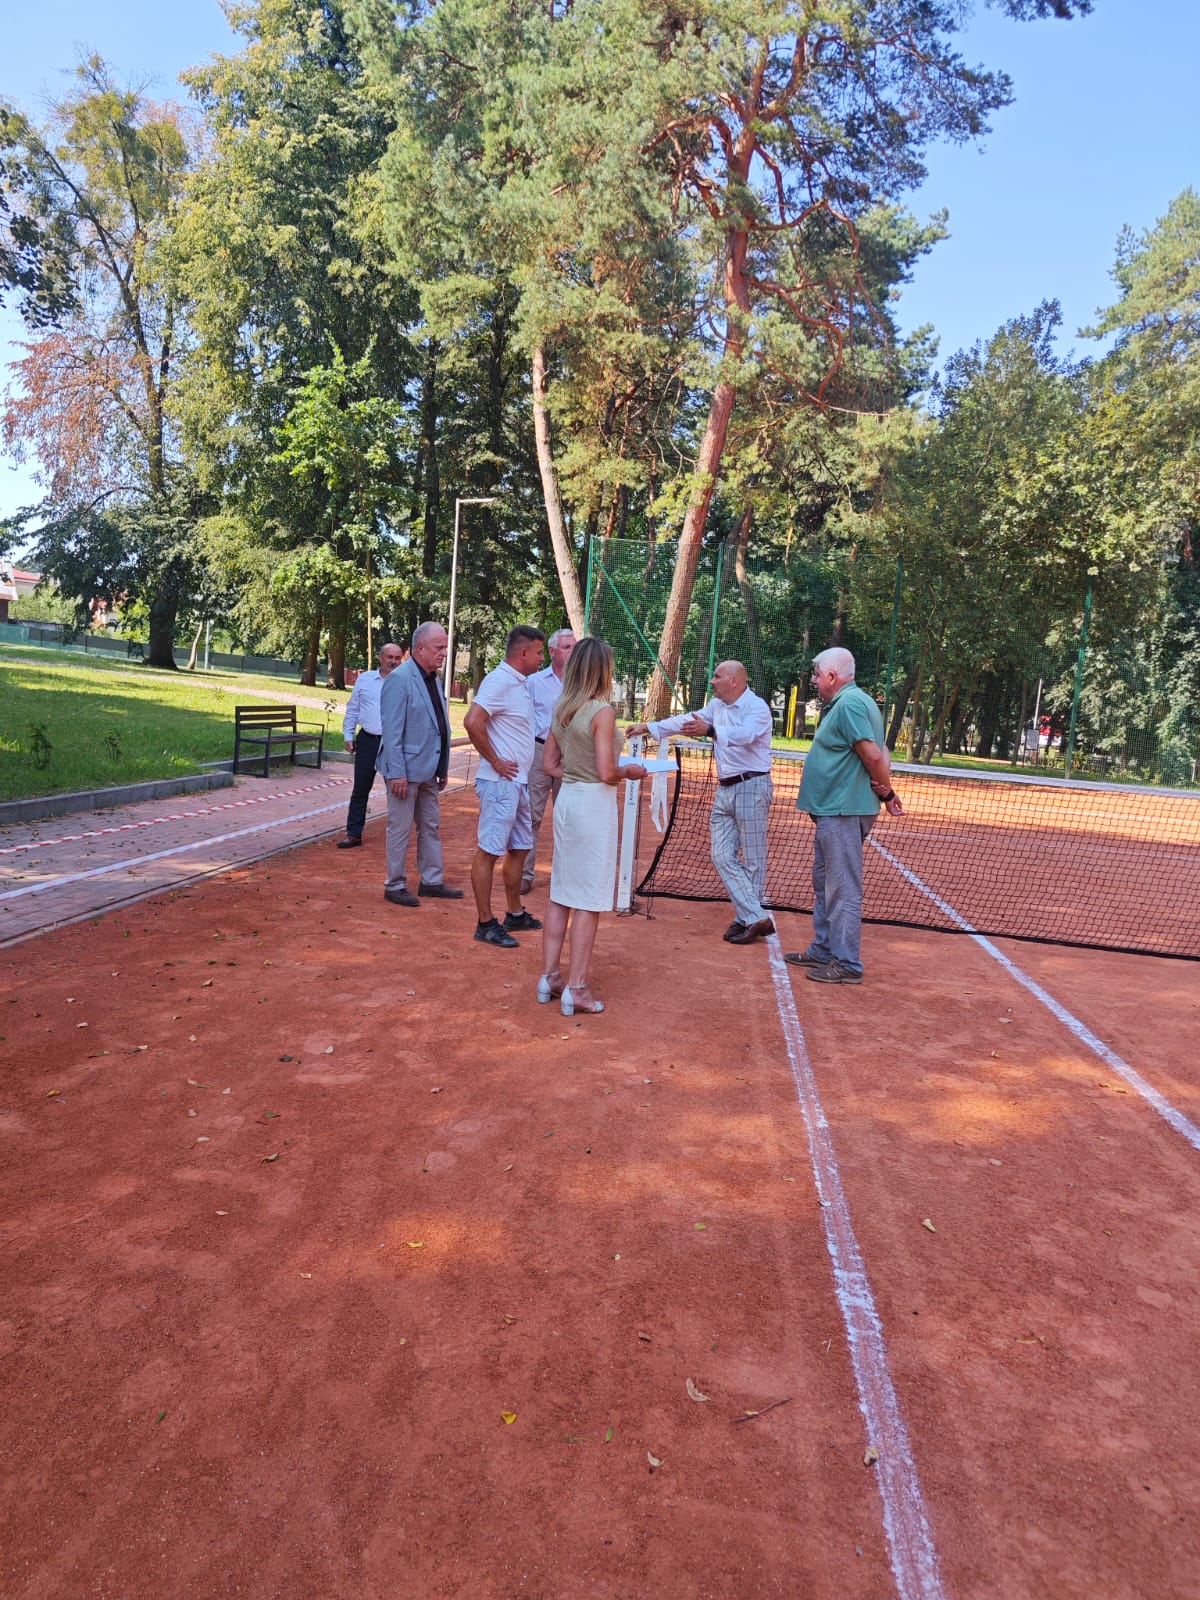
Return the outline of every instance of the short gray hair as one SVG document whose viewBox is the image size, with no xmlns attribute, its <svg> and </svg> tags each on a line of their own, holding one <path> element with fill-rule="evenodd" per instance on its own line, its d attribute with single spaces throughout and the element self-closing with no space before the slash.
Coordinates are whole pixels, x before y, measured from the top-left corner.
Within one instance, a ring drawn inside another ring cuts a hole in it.
<svg viewBox="0 0 1200 1600">
<path fill-rule="evenodd" d="M 856 676 L 856 664 L 852 653 L 842 647 L 830 647 L 813 658 L 813 668 L 819 670 L 834 670 L 840 678 L 853 682 Z"/>
<path fill-rule="evenodd" d="M 570 627 L 566 627 L 557 630 L 550 635 L 547 641 L 548 648 L 552 649 L 556 648 L 560 640 L 565 636 L 575 637 L 574 629 Z"/>
<path fill-rule="evenodd" d="M 419 624 L 412 634 L 410 647 L 413 651 L 422 644 L 431 631 L 435 629 L 442 630 L 442 624 L 431 620 Z"/>
</svg>

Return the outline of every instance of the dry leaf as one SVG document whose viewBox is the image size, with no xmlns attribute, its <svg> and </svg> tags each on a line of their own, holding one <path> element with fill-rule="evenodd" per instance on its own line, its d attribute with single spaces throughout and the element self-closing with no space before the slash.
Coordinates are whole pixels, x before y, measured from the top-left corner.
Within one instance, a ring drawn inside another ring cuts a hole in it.
<svg viewBox="0 0 1200 1600">
<path fill-rule="evenodd" d="M 652 1336 L 646 1332 L 639 1331 L 637 1335 L 638 1339 L 645 1342 L 652 1342 Z"/>
<path fill-rule="evenodd" d="M 228 1215 L 228 1212 L 224 1210 L 218 1210 L 215 1214 L 219 1216 L 224 1216 Z"/>
<path fill-rule="evenodd" d="M 698 1389 L 693 1380 L 689 1377 L 686 1381 L 686 1389 L 689 1396 L 693 1401 L 700 1402 L 707 1402 L 710 1397 Z"/>
<path fill-rule="evenodd" d="M 442 1088 L 440 1086 L 436 1087 L 432 1087 L 430 1092 L 434 1094 L 442 1092 Z"/>
<path fill-rule="evenodd" d="M 922 1220 L 922 1226 L 932 1233 L 937 1232 L 935 1227 L 930 1218 L 926 1218 Z"/>
<path fill-rule="evenodd" d="M 262 1163 L 269 1163 L 277 1161 L 279 1158 L 279 1151 L 260 1159 Z"/>
<path fill-rule="evenodd" d="M 312 1274 L 307 1272 L 300 1272 L 299 1275 L 302 1279 L 312 1279 Z"/>
<path fill-rule="evenodd" d="M 424 1248 L 425 1241 L 408 1241 L 408 1247 L 411 1249 L 419 1249 Z"/>
<path fill-rule="evenodd" d="M 502 1420 L 508 1425 L 511 1425 L 515 1422 L 517 1414 L 513 1412 L 506 1412 L 501 1413 Z"/>
<path fill-rule="evenodd" d="M 334 1047 L 330 1046 L 325 1049 L 324 1053 L 329 1054 L 334 1053 Z"/>
<path fill-rule="evenodd" d="M 863 1460 L 865 1466 L 871 1466 L 878 1462 L 879 1458 L 879 1451 L 873 1445 L 866 1450 Z"/>
<path fill-rule="evenodd" d="M 649 1465 L 649 1470 L 652 1472 L 662 1465 L 662 1458 L 658 1458 L 651 1452 L 647 1450 L 647 1458 Z"/>
</svg>

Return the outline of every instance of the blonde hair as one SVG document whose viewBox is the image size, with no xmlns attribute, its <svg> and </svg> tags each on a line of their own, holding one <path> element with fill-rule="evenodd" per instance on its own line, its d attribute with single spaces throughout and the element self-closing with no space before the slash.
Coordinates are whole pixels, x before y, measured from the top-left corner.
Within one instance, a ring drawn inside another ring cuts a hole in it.
<svg viewBox="0 0 1200 1600">
<path fill-rule="evenodd" d="M 555 720 L 564 730 L 584 705 L 593 700 L 611 701 L 614 657 L 610 645 L 597 637 L 589 636 L 578 640 L 567 661 L 564 673 L 562 691 L 555 710 Z"/>
</svg>

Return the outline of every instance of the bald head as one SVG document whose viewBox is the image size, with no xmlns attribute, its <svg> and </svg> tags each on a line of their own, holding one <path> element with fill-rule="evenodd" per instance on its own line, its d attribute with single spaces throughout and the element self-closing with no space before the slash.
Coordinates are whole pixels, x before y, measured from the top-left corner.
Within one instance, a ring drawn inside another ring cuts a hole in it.
<svg viewBox="0 0 1200 1600">
<path fill-rule="evenodd" d="M 712 681 L 712 687 L 716 698 L 727 704 L 732 704 L 740 697 L 747 687 L 748 675 L 746 668 L 740 661 L 728 660 L 720 663 L 716 669 Z"/>
</svg>

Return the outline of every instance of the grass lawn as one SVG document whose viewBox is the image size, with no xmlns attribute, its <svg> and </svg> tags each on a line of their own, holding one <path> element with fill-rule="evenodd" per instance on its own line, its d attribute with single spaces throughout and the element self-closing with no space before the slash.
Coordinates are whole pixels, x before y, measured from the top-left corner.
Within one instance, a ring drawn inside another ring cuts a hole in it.
<svg viewBox="0 0 1200 1600">
<path fill-rule="evenodd" d="M 341 726 L 348 692 L 294 684 L 281 679 L 223 672 L 167 673 L 129 662 L 83 661 L 78 655 L 35 648 L 0 646 L 0 801 L 191 774 L 204 762 L 229 758 L 233 752 L 233 706 L 268 699 L 297 703 L 299 721 L 325 725 L 327 748 L 342 749 Z M 41 728 L 50 746 L 47 765 L 39 769 L 34 758 L 34 727 Z M 451 733 L 460 735 L 466 706 L 457 701 L 451 704 Z"/>
</svg>

